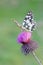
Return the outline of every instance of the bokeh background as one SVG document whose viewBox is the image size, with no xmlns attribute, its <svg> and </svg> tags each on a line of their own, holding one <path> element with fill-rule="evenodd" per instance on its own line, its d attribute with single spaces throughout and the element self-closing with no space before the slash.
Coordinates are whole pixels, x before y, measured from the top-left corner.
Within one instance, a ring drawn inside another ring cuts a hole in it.
<svg viewBox="0 0 43 65">
<path fill-rule="evenodd" d="M 43 65 L 43 0 L 0 0 L 0 65 L 38 65 L 37 61 L 35 61 L 34 57 L 30 54 L 26 56 L 22 53 L 20 47 L 21 49 L 21 45 L 17 43 L 17 37 L 18 35 L 21 31 L 15 24 L 12 20 L 12 18 L 14 18 L 20 23 L 22 23 L 24 19 L 24 18 L 28 11 L 32 10 L 34 16 L 34 20 L 37 22 L 37 26 L 36 30 L 32 33 L 33 35 L 32 34 L 32 39 L 36 40 L 38 43 L 39 47 L 36 51 L 36 55 L 38 56 L 42 63 Z"/>
</svg>

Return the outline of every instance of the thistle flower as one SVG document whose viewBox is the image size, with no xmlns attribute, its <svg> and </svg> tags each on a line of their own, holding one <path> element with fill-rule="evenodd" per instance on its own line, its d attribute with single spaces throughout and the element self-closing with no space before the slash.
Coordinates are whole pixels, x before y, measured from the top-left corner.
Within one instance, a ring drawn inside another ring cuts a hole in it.
<svg viewBox="0 0 43 65">
<path fill-rule="evenodd" d="M 22 32 L 22 33 L 18 35 L 18 42 L 22 44 L 22 47 L 21 48 L 23 53 L 26 55 L 30 52 L 34 51 L 38 46 L 36 42 L 32 40 L 31 39 L 31 32 Z"/>
<path fill-rule="evenodd" d="M 31 40 L 27 43 L 29 44 L 23 44 L 21 48 L 22 52 L 26 55 L 30 53 L 31 52 L 35 51 L 38 47 L 38 45 L 35 41 Z"/>
</svg>

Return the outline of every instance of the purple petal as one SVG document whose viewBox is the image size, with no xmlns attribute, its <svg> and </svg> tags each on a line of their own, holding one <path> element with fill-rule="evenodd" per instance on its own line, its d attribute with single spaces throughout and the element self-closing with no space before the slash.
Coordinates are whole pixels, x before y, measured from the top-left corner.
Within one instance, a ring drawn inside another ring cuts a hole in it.
<svg viewBox="0 0 43 65">
<path fill-rule="evenodd" d="M 27 44 L 23 44 L 21 48 L 22 52 L 26 55 L 33 51 L 35 51 L 38 47 L 38 46 L 37 42 L 36 42 L 32 40 Z"/>
<path fill-rule="evenodd" d="M 17 40 L 18 38 L 18 41 L 19 43 L 24 42 L 28 42 L 30 40 L 31 36 L 31 32 L 23 32 L 19 34 Z"/>
</svg>

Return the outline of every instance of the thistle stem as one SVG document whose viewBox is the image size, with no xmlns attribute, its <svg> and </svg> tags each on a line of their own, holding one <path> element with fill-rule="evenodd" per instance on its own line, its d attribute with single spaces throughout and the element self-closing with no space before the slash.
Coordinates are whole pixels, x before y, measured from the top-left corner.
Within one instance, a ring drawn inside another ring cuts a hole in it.
<svg viewBox="0 0 43 65">
<path fill-rule="evenodd" d="M 14 19 L 14 23 L 16 23 L 16 25 L 20 28 L 25 31 L 30 31 L 28 30 L 20 24 L 15 20 Z"/>
<path fill-rule="evenodd" d="M 39 59 L 36 55 L 35 52 L 32 52 L 32 54 L 38 63 L 40 65 L 42 65 L 41 61 Z"/>
</svg>

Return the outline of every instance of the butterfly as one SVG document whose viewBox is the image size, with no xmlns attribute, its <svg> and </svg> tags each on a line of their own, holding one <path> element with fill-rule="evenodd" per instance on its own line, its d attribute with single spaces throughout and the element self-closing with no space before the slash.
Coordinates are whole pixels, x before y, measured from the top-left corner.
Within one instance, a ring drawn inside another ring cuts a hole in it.
<svg viewBox="0 0 43 65">
<path fill-rule="evenodd" d="M 35 30 L 36 26 L 36 22 L 34 22 L 33 15 L 31 11 L 29 11 L 25 17 L 24 22 L 23 20 L 22 26 L 29 30 L 30 31 L 31 31 Z"/>
</svg>

